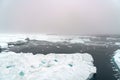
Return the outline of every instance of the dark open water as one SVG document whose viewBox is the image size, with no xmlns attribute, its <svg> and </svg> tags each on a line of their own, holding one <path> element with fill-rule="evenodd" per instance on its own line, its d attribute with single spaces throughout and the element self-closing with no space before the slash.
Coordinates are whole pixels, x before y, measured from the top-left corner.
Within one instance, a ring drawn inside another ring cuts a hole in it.
<svg viewBox="0 0 120 80">
<path fill-rule="evenodd" d="M 90 53 L 93 57 L 94 59 L 94 63 L 97 68 L 97 75 L 95 76 L 95 80 L 118 80 L 113 76 L 117 73 L 115 72 L 114 72 L 112 68 L 113 66 L 114 65 L 110 63 L 111 56 L 117 48 L 97 48 L 94 50 L 90 50 L 86 52 Z"/>
<path fill-rule="evenodd" d="M 16 49 L 17 45 L 14 50 L 14 48 L 13 47 L 13 51 L 16 50 L 16 52 L 31 52 L 35 54 L 38 53 L 48 54 L 49 53 L 69 53 L 67 54 L 74 53 L 89 53 L 93 56 L 94 60 L 94 64 L 97 68 L 97 73 L 94 77 L 94 80 L 118 80 L 114 77 L 114 73 L 115 74 L 117 73 L 112 70 L 113 64 L 109 61 L 111 60 L 111 56 L 114 52 L 116 50 L 120 48 L 116 46 L 114 46 L 110 47 L 112 46 L 107 47 L 103 46 L 88 46 L 77 44 L 72 44 L 66 45 L 62 44 L 58 44 L 56 45 L 46 45 L 34 47 L 24 47 L 24 49 L 22 45 L 22 47 L 18 47 L 18 49 Z M 55 47 L 58 46 L 59 46 L 59 48 Z M 73 47 L 68 47 L 68 46 L 72 46 Z"/>
</svg>

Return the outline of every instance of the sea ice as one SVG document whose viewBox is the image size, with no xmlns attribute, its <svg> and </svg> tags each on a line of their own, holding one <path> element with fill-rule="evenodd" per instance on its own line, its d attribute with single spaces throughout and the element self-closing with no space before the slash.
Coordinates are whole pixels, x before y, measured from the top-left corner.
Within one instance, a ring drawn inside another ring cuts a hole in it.
<svg viewBox="0 0 120 80">
<path fill-rule="evenodd" d="M 32 53 L 21 53 L 7 52 L 4 52 L 0 53 L 0 80 L 87 80 L 92 77 L 93 74 L 96 73 L 96 67 L 94 67 L 93 63 L 93 59 L 91 55 L 86 53 L 82 54 L 78 53 L 70 54 L 57 54 L 51 53 L 46 55 L 40 54 L 33 55 Z"/>
<path fill-rule="evenodd" d="M 81 38 L 78 36 L 63 36 L 53 35 L 39 34 L 0 34 L 0 38 L 1 36 L 0 41 L 0 46 L 5 47 L 6 47 L 7 43 L 9 42 L 24 41 L 25 41 L 26 38 L 28 38 L 32 40 L 35 40 L 33 39 L 38 40 L 42 40 L 52 42 L 65 42 L 76 43 L 80 43 L 84 44 L 86 42 L 90 42 L 90 41 L 89 37 Z"/>
<path fill-rule="evenodd" d="M 115 51 L 115 56 L 114 54 L 113 59 L 117 67 L 120 69 L 120 49 L 119 49 Z"/>
<path fill-rule="evenodd" d="M 120 42 L 117 42 L 114 44 L 120 46 Z"/>
</svg>

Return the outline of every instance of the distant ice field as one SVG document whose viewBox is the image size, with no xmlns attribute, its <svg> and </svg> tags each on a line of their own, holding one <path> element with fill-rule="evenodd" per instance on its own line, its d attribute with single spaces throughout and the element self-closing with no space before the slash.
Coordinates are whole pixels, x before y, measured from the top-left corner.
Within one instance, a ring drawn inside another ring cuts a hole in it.
<svg viewBox="0 0 120 80">
<path fill-rule="evenodd" d="M 35 40 L 33 39 L 38 40 L 42 40 L 52 42 L 65 42 L 76 43 L 80 43 L 84 44 L 87 40 L 88 43 L 90 40 L 89 38 L 82 38 L 84 39 L 78 38 L 81 36 L 62 36 L 52 35 L 38 34 L 0 34 L 0 46 L 3 46 L 1 47 L 6 48 L 7 47 L 7 43 L 10 42 L 21 41 L 19 40 L 24 41 L 25 41 L 26 38 L 28 38 L 32 40 Z M 87 37 L 86 35 L 85 37 Z"/>
</svg>

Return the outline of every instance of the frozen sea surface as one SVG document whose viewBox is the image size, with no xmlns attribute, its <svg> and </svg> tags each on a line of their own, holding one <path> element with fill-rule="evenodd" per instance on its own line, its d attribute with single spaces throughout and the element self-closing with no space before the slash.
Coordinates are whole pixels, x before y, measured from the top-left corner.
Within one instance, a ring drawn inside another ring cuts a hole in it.
<svg viewBox="0 0 120 80">
<path fill-rule="evenodd" d="M 2 52 L 0 55 L 0 80 L 87 80 L 92 77 L 93 74 L 96 73 L 96 67 L 94 67 L 93 63 L 93 59 L 91 55 L 86 53 L 84 54 L 77 53 L 71 54 L 55 54 L 53 53 L 45 55 L 41 54 L 38 54 L 34 55 L 31 53 L 21 53 L 7 52 Z"/>
<path fill-rule="evenodd" d="M 7 47 L 7 43 L 9 42 L 22 41 L 27 41 L 24 39 L 28 38 L 32 40 L 35 40 L 33 39 L 38 40 L 42 40 L 52 42 L 64 42 L 75 43 L 79 43 L 84 44 L 86 42 L 90 42 L 90 39 L 88 37 L 90 36 L 83 36 L 85 37 L 81 36 L 62 36 L 58 35 L 60 36 L 56 35 L 52 35 L 40 34 L 0 34 L 0 46 L 3 46 L 1 47 L 6 48 Z"/>
<path fill-rule="evenodd" d="M 97 74 L 94 75 L 94 80 L 115 80 L 117 79 L 113 76 L 117 74 L 115 73 L 117 72 L 113 71 L 113 64 L 110 63 L 111 55 L 113 55 L 114 51 L 118 49 L 120 49 L 120 37 L 118 36 L 88 36 L 70 35 L 69 36 L 63 35 L 65 36 L 59 35 L 54 35 L 36 34 L 0 34 L 0 46 L 3 48 L 0 48 L 0 51 L 2 51 L 2 53 L 10 53 L 7 51 L 12 51 L 17 53 L 18 55 L 21 52 L 25 54 L 26 53 L 31 53 L 39 55 L 37 54 L 41 53 L 43 54 L 56 53 L 67 54 L 69 55 L 73 53 L 88 53 L 92 55 L 95 61 L 94 60 L 94 64 L 97 68 Z M 25 77 L 25 72 L 21 71 L 18 71 L 18 75 L 20 75 Z M 14 42 L 11 44 L 16 44 L 17 42 L 17 45 L 14 45 L 8 46 L 9 41 L 10 42 Z M 12 69 L 11 67 L 13 66 L 14 68 L 14 65 L 7 66 L 8 69 Z M 29 38 L 31 40 L 27 42 L 26 42 L 25 38 Z M 68 66 L 72 67 L 74 66 L 70 64 Z M 31 66 L 31 67 L 32 69 L 37 67 Z M 56 60 L 53 62 L 57 62 L 57 60 Z M 23 42 L 24 44 L 20 43 Z M 17 60 L 16 58 L 15 62 Z M 42 62 L 43 64 L 45 63 L 43 62 Z M 117 69 L 116 69 L 114 70 L 119 70 Z M 78 71 L 77 69 L 76 72 Z M 23 59 L 22 57 L 21 59 Z M 49 67 L 48 65 L 47 67 Z"/>
</svg>

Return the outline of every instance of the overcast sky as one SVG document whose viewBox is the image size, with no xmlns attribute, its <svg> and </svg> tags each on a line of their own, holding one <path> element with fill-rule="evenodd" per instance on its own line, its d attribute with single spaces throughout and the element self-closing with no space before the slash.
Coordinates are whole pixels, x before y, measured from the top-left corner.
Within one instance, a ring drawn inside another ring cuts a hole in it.
<svg viewBox="0 0 120 80">
<path fill-rule="evenodd" d="M 0 0 L 0 32 L 17 32 L 34 33 L 38 33 L 57 34 L 120 34 L 120 0 Z"/>
</svg>

